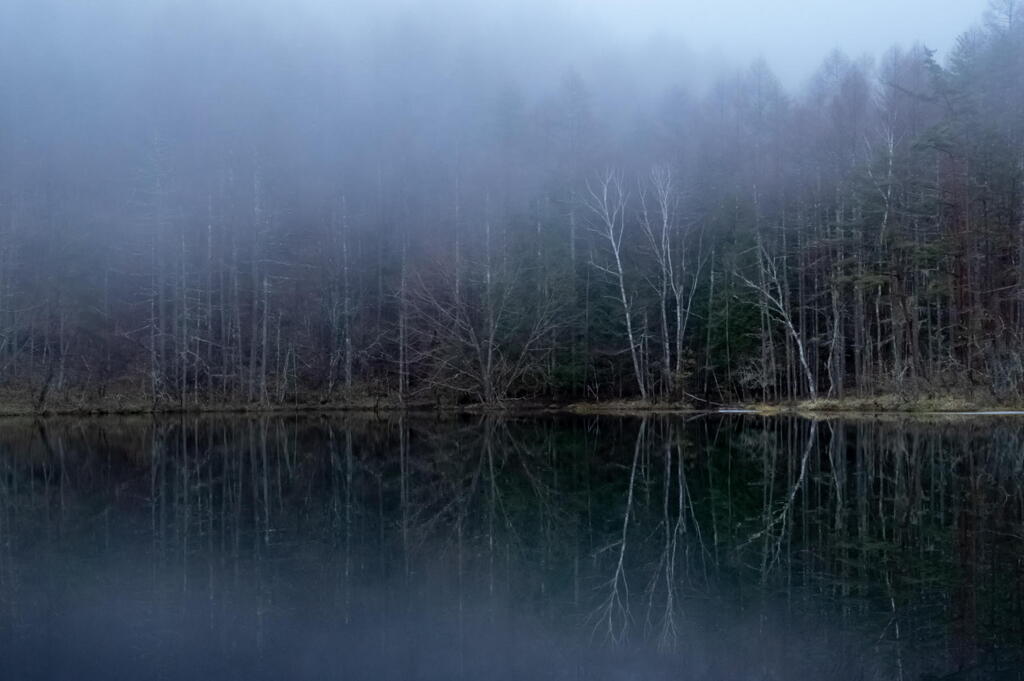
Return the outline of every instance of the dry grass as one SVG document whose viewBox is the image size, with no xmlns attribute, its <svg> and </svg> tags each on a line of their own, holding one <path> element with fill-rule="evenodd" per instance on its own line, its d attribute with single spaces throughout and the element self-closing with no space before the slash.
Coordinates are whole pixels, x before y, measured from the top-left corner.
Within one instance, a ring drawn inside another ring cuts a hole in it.
<svg viewBox="0 0 1024 681">
<path fill-rule="evenodd" d="M 950 395 L 914 397 L 895 395 L 880 395 L 880 396 L 833 399 L 822 399 L 800 402 L 795 407 L 795 411 L 816 412 L 856 412 L 877 413 L 894 412 L 915 413 L 969 412 L 996 408 L 1001 409 L 1014 409 L 1020 405 L 995 404 L 989 401 L 976 400 Z"/>
<path fill-rule="evenodd" d="M 304 411 L 418 411 L 441 412 L 557 412 L 581 414 L 613 414 L 630 415 L 684 413 L 704 411 L 688 402 L 658 402 L 639 400 L 610 400 L 597 402 L 553 403 L 513 400 L 497 405 L 462 404 L 445 399 L 419 399 L 403 402 L 394 395 L 384 395 L 367 387 L 357 387 L 326 402 L 311 392 L 279 403 L 268 404 L 208 401 L 182 403 L 170 400 L 154 403 L 145 396 L 132 392 L 128 386 L 122 384 L 118 389 L 99 393 L 93 390 L 51 392 L 41 410 L 38 406 L 38 390 L 22 389 L 10 386 L 0 389 L 0 416 L 31 416 L 43 414 L 74 415 L 176 413 L 246 413 Z M 883 395 L 837 399 L 824 398 L 787 404 L 748 404 L 736 406 L 764 415 L 787 413 L 819 414 L 935 414 L 989 410 L 1015 410 L 1024 408 L 1022 404 L 1000 403 L 989 395 L 980 395 L 974 398 L 950 394 L 915 397 L 891 392 Z"/>
<path fill-rule="evenodd" d="M 557 407 L 558 410 L 581 414 L 626 414 L 649 413 L 673 413 L 695 411 L 693 405 L 683 402 L 654 402 L 642 400 L 607 400 L 609 401 L 573 403 L 562 407 Z"/>
</svg>

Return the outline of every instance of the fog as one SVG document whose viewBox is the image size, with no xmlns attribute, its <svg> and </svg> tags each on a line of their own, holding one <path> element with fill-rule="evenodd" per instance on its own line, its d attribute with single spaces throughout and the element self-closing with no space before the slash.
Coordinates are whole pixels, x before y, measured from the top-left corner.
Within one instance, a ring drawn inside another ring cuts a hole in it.
<svg viewBox="0 0 1024 681">
<path fill-rule="evenodd" d="M 863 390 L 866 365 L 879 377 L 965 376 L 944 357 L 989 371 L 1011 334 L 1005 315 L 1024 280 L 1004 257 L 1019 250 L 1012 235 L 1020 213 L 1021 6 L 1013 0 L 958 2 L 939 11 L 927 2 L 790 3 L 423 2 L 10 0 L 0 8 L 0 325 L 1 387 L 17 405 L 105 408 L 246 402 L 484 402 L 624 398 L 712 399 L 840 394 L 848 384 Z M 968 229 L 994 235 L 984 246 L 945 236 Z M 895 282 L 903 257 L 921 265 L 911 282 Z M 877 315 L 866 323 L 870 286 L 881 282 Z M 905 366 L 927 348 L 930 367 Z M 922 299 L 917 322 L 899 312 Z M 967 290 L 1010 293 L 970 299 Z M 768 263 L 800 262 L 771 274 Z"/>
<path fill-rule="evenodd" d="M 623 0 L 573 0 L 572 7 L 578 17 L 597 17 L 602 29 L 622 41 L 668 40 L 681 43 L 698 53 L 715 55 L 737 66 L 757 58 L 766 59 L 788 85 L 798 85 L 832 49 L 840 49 L 852 55 L 879 55 L 892 46 L 921 42 L 945 56 L 954 45 L 956 37 L 967 27 L 977 22 L 988 5 L 987 0 L 895 0 L 864 0 L 860 2 L 833 2 L 829 0 L 719 0 L 641 0 L 633 3 Z"/>
<path fill-rule="evenodd" d="M 0 0 L 0 416 L 28 416 L 0 434 L 0 643 L 23 678 L 125 678 L 157 667 L 168 678 L 274 678 L 348 672 L 352 678 L 704 678 L 980 678 L 1020 667 L 1018 573 L 1020 529 L 1019 428 L 908 431 L 827 420 L 713 415 L 722 407 L 951 411 L 1019 409 L 1024 394 L 1024 1 L 654 1 Z M 108 428 L 94 414 L 137 415 Z M 214 419 L 207 413 L 250 412 L 251 419 Z M 49 414 L 75 417 L 48 427 Z"/>
</svg>

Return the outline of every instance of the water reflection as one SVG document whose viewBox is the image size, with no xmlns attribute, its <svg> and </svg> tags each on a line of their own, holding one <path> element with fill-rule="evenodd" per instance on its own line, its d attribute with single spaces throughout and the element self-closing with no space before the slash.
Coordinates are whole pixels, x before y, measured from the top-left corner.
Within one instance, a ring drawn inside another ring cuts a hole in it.
<svg viewBox="0 0 1024 681">
<path fill-rule="evenodd" d="M 473 418 L 276 416 L 272 417 L 7 421 L 0 425 L 0 646 L 6 678 L 323 679 L 1024 679 L 1024 425 L 1017 419 L 989 417 L 941 421 L 823 420 L 719 414 L 698 416 Z"/>
</svg>

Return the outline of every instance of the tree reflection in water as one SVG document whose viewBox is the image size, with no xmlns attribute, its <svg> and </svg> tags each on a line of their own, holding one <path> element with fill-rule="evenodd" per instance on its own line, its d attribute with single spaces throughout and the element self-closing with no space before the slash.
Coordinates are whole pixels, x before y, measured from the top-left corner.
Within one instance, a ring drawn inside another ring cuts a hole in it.
<svg viewBox="0 0 1024 681">
<path fill-rule="evenodd" d="M 433 417 L 284 416 L 7 420 L 0 428 L 0 649 L 9 678 L 578 679 L 1021 679 L 1024 662 L 1024 420 L 994 417 L 935 420 L 811 420 L 753 415 Z"/>
</svg>

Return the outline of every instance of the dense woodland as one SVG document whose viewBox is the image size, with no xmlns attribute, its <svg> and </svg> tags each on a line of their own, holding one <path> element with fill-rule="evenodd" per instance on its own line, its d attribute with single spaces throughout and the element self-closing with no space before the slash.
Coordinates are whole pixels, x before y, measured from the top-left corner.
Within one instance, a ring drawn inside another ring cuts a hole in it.
<svg viewBox="0 0 1024 681">
<path fill-rule="evenodd" d="M 684 71 L 652 95 L 622 85 L 647 70 L 642 60 L 606 65 L 608 73 L 565 70 L 543 87 L 518 77 L 507 51 L 457 47 L 415 24 L 382 25 L 366 35 L 299 34 L 210 10 L 200 23 L 185 9 L 143 22 L 129 11 L 104 14 L 84 6 L 54 12 L 50 1 L 12 4 L 22 13 L 0 23 L 0 355 L 0 381 L 9 395 L 41 407 L 57 400 L 165 405 L 321 403 L 433 404 L 625 399 L 698 403 L 767 402 L 879 394 L 979 394 L 1006 403 L 1024 398 L 1024 5 L 1000 0 L 941 63 L 925 46 L 893 49 L 875 60 L 831 54 L 804 86 L 785 89 L 763 61 L 698 86 Z"/>
</svg>

